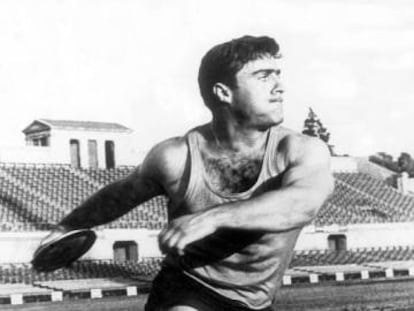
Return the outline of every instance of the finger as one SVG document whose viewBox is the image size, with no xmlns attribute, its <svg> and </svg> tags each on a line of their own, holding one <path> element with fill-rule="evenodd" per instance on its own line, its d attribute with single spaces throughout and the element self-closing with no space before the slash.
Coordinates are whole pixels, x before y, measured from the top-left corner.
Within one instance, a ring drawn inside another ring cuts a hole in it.
<svg viewBox="0 0 414 311">
<path fill-rule="evenodd" d="M 59 231 L 52 231 L 40 241 L 40 245 L 43 245 L 48 243 L 54 240 L 60 236 L 61 236 L 65 233 L 63 233 Z"/>
<path fill-rule="evenodd" d="M 169 238 L 164 241 L 163 248 L 167 249 L 170 252 L 179 253 L 180 251 L 177 244 L 179 242 L 180 238 L 180 233 L 177 232 L 169 236 Z"/>
<path fill-rule="evenodd" d="M 170 251 L 176 252 L 176 242 L 179 238 L 180 232 L 175 228 L 169 228 L 169 229 L 165 231 L 162 235 L 159 236 L 159 245 L 161 250 L 165 253 L 172 252 Z"/>
<path fill-rule="evenodd" d="M 163 228 L 165 229 L 162 229 L 158 235 L 158 242 L 159 246 L 161 246 L 163 239 L 164 241 L 164 236 L 167 229 L 168 228 Z"/>
<path fill-rule="evenodd" d="M 177 241 L 176 244 L 176 248 L 179 255 L 182 256 L 185 254 L 185 249 L 188 243 L 186 241 L 185 237 L 183 237 Z"/>
<path fill-rule="evenodd" d="M 165 245 L 167 240 L 166 237 L 166 227 L 158 236 L 158 244 L 159 248 L 163 254 L 167 253 L 168 251 L 167 247 Z"/>
<path fill-rule="evenodd" d="M 161 232 L 158 237 L 159 245 L 163 245 L 165 244 L 167 240 L 169 240 L 174 233 L 175 233 L 175 229 L 168 227 L 161 231 Z"/>
</svg>

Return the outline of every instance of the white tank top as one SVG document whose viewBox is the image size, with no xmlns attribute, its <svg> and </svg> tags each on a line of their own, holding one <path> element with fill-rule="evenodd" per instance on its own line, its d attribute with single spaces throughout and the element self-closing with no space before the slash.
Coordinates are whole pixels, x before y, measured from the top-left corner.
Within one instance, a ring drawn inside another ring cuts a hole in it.
<svg viewBox="0 0 414 311">
<path fill-rule="evenodd" d="M 290 262 L 294 246 L 301 229 L 297 229 L 278 233 L 268 233 L 229 229 L 222 229 L 214 234 L 192 244 L 184 256 L 180 257 L 170 255 L 165 259 L 165 264 L 174 266 L 205 286 L 226 297 L 253 309 L 262 309 L 271 305 L 276 291 L 280 286 L 283 273 Z M 282 175 L 277 168 L 275 155 L 280 137 L 286 133 L 286 129 L 273 127 L 269 132 L 260 173 L 254 186 L 242 193 L 228 194 L 219 193 L 209 184 L 207 175 L 200 152 L 199 145 L 200 134 L 197 128 L 191 131 L 187 135 L 190 157 L 190 169 L 188 185 L 182 200 L 169 208 L 170 214 L 170 219 L 183 215 L 193 213 L 214 206 L 234 201 L 245 200 L 269 190 L 280 188 Z"/>
</svg>

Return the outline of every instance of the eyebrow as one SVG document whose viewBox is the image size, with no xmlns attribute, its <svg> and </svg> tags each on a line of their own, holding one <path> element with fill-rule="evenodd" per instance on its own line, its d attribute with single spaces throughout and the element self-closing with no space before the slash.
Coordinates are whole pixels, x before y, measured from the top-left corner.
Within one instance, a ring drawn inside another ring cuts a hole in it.
<svg viewBox="0 0 414 311">
<path fill-rule="evenodd" d="M 280 74 L 281 72 L 281 70 L 279 69 L 275 69 L 271 68 L 273 69 L 259 69 L 253 72 L 252 71 L 252 75 L 256 75 L 261 73 L 265 73 L 269 74 L 275 72 L 276 74 Z"/>
</svg>

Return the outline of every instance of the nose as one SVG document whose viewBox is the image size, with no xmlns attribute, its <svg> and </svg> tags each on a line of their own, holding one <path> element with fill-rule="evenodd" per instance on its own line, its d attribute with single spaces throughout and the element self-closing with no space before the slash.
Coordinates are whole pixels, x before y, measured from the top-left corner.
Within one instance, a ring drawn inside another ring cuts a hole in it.
<svg viewBox="0 0 414 311">
<path fill-rule="evenodd" d="M 284 93 L 284 89 L 283 84 L 281 81 L 281 80 L 280 76 L 275 74 L 274 77 L 274 85 L 272 89 L 272 94 L 274 94 L 278 93 L 282 94 Z"/>
</svg>

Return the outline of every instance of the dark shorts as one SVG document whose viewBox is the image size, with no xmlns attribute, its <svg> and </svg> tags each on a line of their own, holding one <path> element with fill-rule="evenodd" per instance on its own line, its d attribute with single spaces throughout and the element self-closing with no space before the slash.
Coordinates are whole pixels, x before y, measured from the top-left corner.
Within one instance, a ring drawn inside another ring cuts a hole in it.
<svg viewBox="0 0 414 311">
<path fill-rule="evenodd" d="M 145 311 L 160 311 L 175 306 L 187 306 L 192 307 L 200 311 L 252 311 L 252 309 L 248 308 L 241 303 L 227 298 L 207 288 L 181 272 L 172 268 L 168 268 L 164 267 L 153 281 L 152 289 L 145 307 Z M 254 311 L 272 311 L 271 307 Z"/>
</svg>

